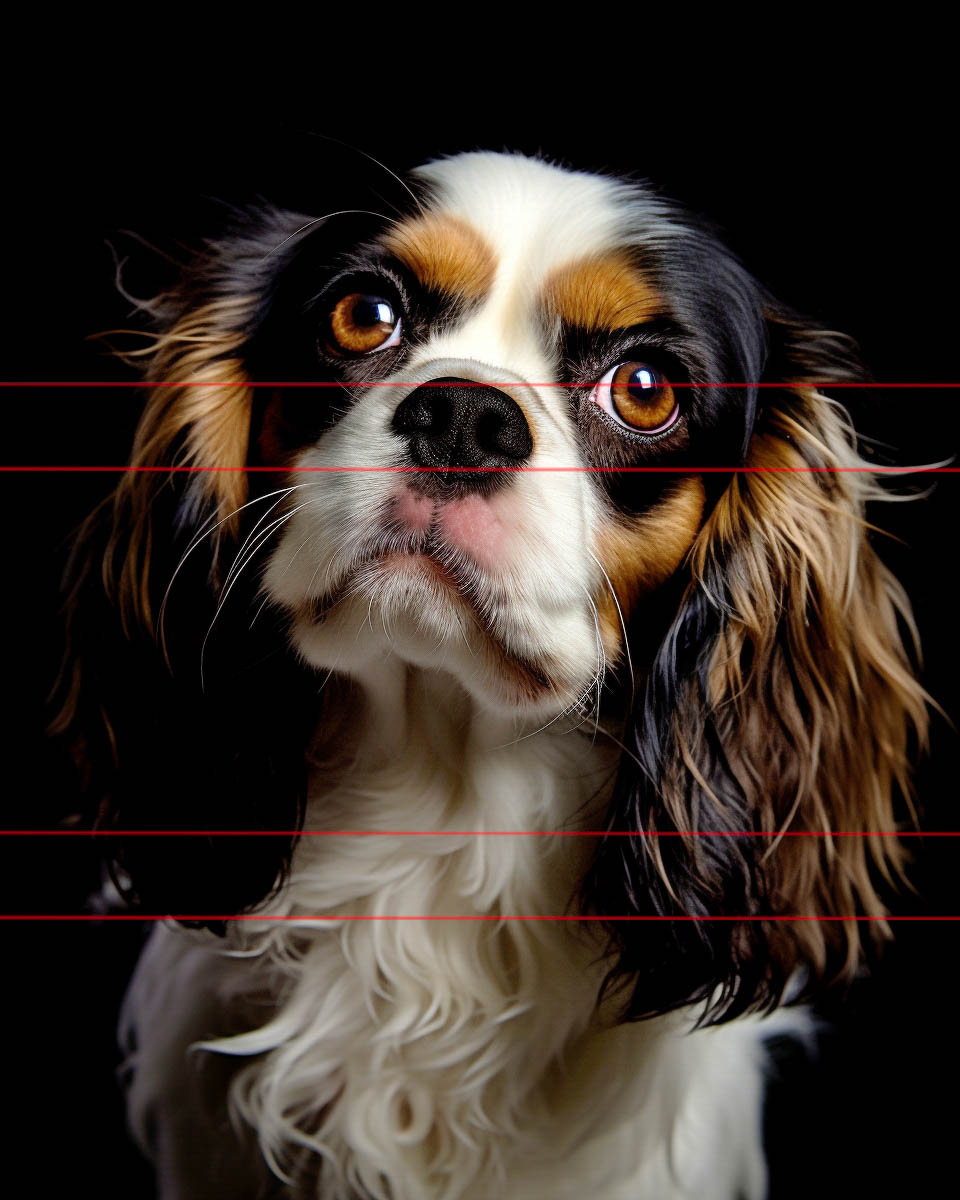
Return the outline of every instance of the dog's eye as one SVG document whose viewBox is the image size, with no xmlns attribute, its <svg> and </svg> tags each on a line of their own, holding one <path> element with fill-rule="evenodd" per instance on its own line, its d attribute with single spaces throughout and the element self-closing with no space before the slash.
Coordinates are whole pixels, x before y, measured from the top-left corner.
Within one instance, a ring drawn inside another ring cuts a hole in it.
<svg viewBox="0 0 960 1200">
<path fill-rule="evenodd" d="M 647 435 L 661 433 L 670 428 L 679 418 L 679 407 L 670 383 L 656 368 L 640 362 L 627 362 L 618 365 L 607 373 L 591 394 L 590 399 L 621 425 Z"/>
<path fill-rule="evenodd" d="M 378 296 L 359 293 L 353 293 L 341 298 L 330 313 L 328 325 L 328 348 L 335 354 L 363 354 L 382 350 L 400 343 L 400 321 L 390 301 Z"/>
</svg>

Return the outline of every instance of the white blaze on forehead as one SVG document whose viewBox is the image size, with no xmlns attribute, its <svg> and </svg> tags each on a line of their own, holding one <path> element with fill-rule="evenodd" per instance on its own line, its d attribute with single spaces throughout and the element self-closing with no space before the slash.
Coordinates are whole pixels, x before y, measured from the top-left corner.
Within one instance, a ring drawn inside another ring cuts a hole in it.
<svg viewBox="0 0 960 1200">
<path fill-rule="evenodd" d="M 498 285 L 532 275 L 541 277 L 572 259 L 613 248 L 622 242 L 626 204 L 631 197 L 630 189 L 614 180 L 564 169 L 516 154 L 468 153 L 419 167 L 413 175 L 427 184 L 434 205 L 470 224 L 493 247 L 499 258 Z"/>
<path fill-rule="evenodd" d="M 555 382 L 556 365 L 543 338 L 539 295 L 546 279 L 562 265 L 623 245 L 630 189 L 612 180 L 560 168 L 515 154 L 470 153 L 422 166 L 413 175 L 427 185 L 429 208 L 452 216 L 476 231 L 493 252 L 497 264 L 492 289 L 477 311 L 457 327 L 433 336 L 411 356 L 410 366 L 421 366 L 436 357 L 462 357 L 505 368 L 531 383 Z M 540 393 L 545 406 L 553 410 L 556 398 Z"/>
</svg>

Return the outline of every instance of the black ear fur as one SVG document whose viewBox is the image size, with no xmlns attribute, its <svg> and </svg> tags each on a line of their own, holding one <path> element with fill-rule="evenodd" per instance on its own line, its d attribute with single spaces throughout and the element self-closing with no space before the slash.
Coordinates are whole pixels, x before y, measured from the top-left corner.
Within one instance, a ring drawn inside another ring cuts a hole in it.
<svg viewBox="0 0 960 1200">
<path fill-rule="evenodd" d="M 629 988 L 623 1016 L 637 1020 L 691 1004 L 709 1002 L 708 1021 L 731 1019 L 756 1005 L 773 1004 L 787 980 L 773 976 L 764 960 L 760 928 L 752 923 L 688 919 L 750 915 L 763 911 L 765 887 L 753 840 L 736 836 L 755 827 L 746 799 L 728 765 L 722 741 L 710 717 L 706 699 L 711 656 L 726 614 L 713 597 L 724 594 L 720 591 L 698 590 L 687 594 L 656 655 L 624 734 L 624 747 L 614 791 L 609 828 L 615 835 L 602 842 L 585 885 L 587 908 L 603 915 L 657 918 L 647 922 L 611 922 L 608 929 L 617 958 L 606 988 Z M 664 807 L 661 796 L 666 774 L 676 775 L 676 724 L 699 732 L 700 761 L 673 783 L 681 787 L 689 820 L 678 823 Z M 678 835 L 693 829 L 714 831 L 722 836 L 687 839 Z M 681 921 L 660 921 L 673 915 Z"/>
<path fill-rule="evenodd" d="M 166 660 L 153 630 L 136 627 L 125 633 L 116 603 L 106 594 L 98 571 L 111 535 L 110 513 L 102 512 L 90 522 L 73 555 L 70 620 L 70 662 L 61 691 L 60 731 L 72 740 L 82 767 L 88 806 L 99 830 L 133 830 L 134 836 L 104 837 L 104 849 L 118 882 L 144 913 L 185 915 L 200 924 L 216 924 L 207 919 L 241 912 L 268 896 L 285 871 L 302 817 L 305 792 L 304 750 L 318 716 L 318 683 L 288 650 L 282 620 L 275 611 L 258 609 L 256 569 L 242 575 L 210 631 L 217 606 L 211 553 L 202 546 L 182 565 L 165 612 Z M 151 574 L 160 586 L 169 581 L 189 543 L 186 530 L 176 534 L 179 486 L 164 488 L 154 500 Z M 252 830 L 289 830 L 288 836 L 151 836 L 147 830 Z M 164 530 L 170 536 L 167 546 L 159 544 Z"/>
</svg>

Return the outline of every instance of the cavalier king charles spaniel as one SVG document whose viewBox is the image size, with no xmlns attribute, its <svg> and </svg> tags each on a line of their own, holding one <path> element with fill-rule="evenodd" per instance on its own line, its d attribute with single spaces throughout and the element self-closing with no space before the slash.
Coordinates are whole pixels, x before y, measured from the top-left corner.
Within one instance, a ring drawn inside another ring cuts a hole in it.
<svg viewBox="0 0 960 1200">
<path fill-rule="evenodd" d="M 121 1015 L 131 1128 L 155 1164 L 163 1200 L 308 1196 L 331 1200 L 731 1200 L 765 1195 L 761 1123 L 767 1038 L 810 1028 L 800 1000 L 815 985 L 853 976 L 872 941 L 886 936 L 881 890 L 903 867 L 894 828 L 926 722 L 908 600 L 871 547 L 864 504 L 881 493 L 845 411 L 818 386 L 863 378 L 850 341 L 800 318 L 765 292 L 704 223 L 642 186 L 513 154 L 465 153 L 415 170 L 405 211 L 340 210 L 318 218 L 265 207 L 243 214 L 149 310 L 155 324 L 141 355 L 150 385 L 128 472 L 76 545 L 62 729 L 72 729 L 121 891 L 154 921 Z"/>
</svg>

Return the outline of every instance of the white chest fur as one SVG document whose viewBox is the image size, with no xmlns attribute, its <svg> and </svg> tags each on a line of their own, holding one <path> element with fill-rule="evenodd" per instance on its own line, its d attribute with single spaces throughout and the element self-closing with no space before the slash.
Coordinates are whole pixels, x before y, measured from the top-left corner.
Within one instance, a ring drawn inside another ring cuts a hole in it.
<svg viewBox="0 0 960 1200">
<path fill-rule="evenodd" d="M 408 686 L 402 736 L 378 744 L 384 721 L 372 722 L 355 760 L 332 789 L 317 776 L 305 826 L 322 834 L 301 839 L 289 883 L 268 912 L 293 919 L 232 926 L 228 946 L 173 929 L 157 929 L 132 983 L 124 1018 L 138 1040 L 130 1113 L 159 1160 L 166 1197 L 242 1194 L 233 1154 L 212 1147 L 226 1129 L 215 1085 L 196 1088 L 204 1058 L 230 1054 L 240 1065 L 228 1082 L 232 1107 L 253 1130 L 269 1163 L 292 1176 L 312 1162 L 311 1194 L 334 1200 L 371 1196 L 381 1200 L 561 1200 L 565 1197 L 725 1197 L 762 1195 L 763 1171 L 759 1148 L 760 1022 L 749 1021 L 688 1035 L 689 1016 L 615 1027 L 595 1003 L 604 971 L 595 925 L 509 918 L 575 915 L 576 886 L 593 847 L 589 838 L 536 836 L 537 832 L 591 828 L 614 758 L 582 731 L 547 730 L 524 739 L 475 715 L 465 697 L 420 682 Z M 183 1101 L 184 1088 L 206 1093 L 206 1113 Z M 190 1151 L 179 1149 L 186 1112 L 191 1112 Z M 208 1139 L 208 1166 L 196 1170 Z"/>
</svg>

